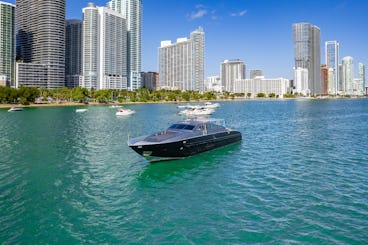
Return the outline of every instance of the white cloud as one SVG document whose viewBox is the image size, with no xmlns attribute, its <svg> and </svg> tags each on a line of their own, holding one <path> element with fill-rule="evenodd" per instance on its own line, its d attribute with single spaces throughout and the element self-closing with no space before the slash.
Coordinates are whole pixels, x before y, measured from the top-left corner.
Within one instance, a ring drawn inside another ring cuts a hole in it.
<svg viewBox="0 0 368 245">
<path fill-rule="evenodd" d="M 189 17 L 189 20 L 193 20 L 195 19 L 202 18 L 204 16 L 208 13 L 207 10 L 203 9 L 198 9 L 200 10 L 194 11 L 192 12 Z"/>
<path fill-rule="evenodd" d="M 244 16 L 247 12 L 247 10 L 242 10 L 242 11 L 234 13 L 231 13 L 230 16 L 235 17 L 239 17 Z"/>
</svg>

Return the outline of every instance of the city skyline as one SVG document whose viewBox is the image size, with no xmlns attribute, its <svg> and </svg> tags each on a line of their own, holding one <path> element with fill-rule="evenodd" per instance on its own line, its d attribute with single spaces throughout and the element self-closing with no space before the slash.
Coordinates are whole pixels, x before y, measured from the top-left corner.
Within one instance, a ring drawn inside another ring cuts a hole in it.
<svg viewBox="0 0 368 245">
<path fill-rule="evenodd" d="M 158 71 L 157 58 L 161 40 L 174 40 L 179 37 L 184 37 L 198 26 L 202 26 L 206 33 L 205 66 L 205 76 L 219 75 L 221 61 L 228 59 L 241 59 L 247 65 L 247 69 L 262 69 L 266 77 L 284 77 L 293 80 L 293 66 L 294 61 L 292 32 L 291 28 L 293 23 L 307 22 L 317 26 L 321 31 L 321 64 L 324 64 L 324 42 L 331 40 L 337 40 L 340 45 L 340 64 L 343 57 L 352 56 L 357 63 L 368 64 L 368 36 L 363 33 L 368 18 L 365 14 L 368 9 L 368 2 L 356 0 L 348 1 L 343 0 L 329 1 L 294 1 L 288 0 L 280 2 L 266 1 L 229 1 L 221 0 L 213 2 L 208 0 L 195 2 L 183 0 L 168 1 L 163 0 L 143 1 L 142 52 L 142 71 Z M 82 19 L 82 10 L 91 0 L 76 1 L 66 0 L 67 19 Z M 106 6 L 106 0 L 91 1 L 99 6 Z M 16 3 L 14 0 L 6 2 Z"/>
</svg>

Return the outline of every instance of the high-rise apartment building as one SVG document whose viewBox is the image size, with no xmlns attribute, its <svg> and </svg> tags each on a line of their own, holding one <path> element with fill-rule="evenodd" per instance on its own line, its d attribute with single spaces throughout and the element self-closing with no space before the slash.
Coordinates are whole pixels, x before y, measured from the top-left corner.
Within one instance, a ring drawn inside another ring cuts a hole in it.
<svg viewBox="0 0 368 245">
<path fill-rule="evenodd" d="M 0 86 L 13 86 L 15 82 L 14 80 L 15 76 L 15 15 L 15 5 L 8 3 L 0 1 Z"/>
<path fill-rule="evenodd" d="M 321 65 L 321 94 L 326 95 L 329 93 L 329 82 L 332 82 L 329 79 L 329 69 L 326 64 L 322 64 L 324 65 Z"/>
<path fill-rule="evenodd" d="M 142 20 L 142 0 L 113 0 L 107 3 L 107 5 L 109 8 L 118 12 L 123 15 L 126 20 L 127 30 L 127 42 L 128 48 L 127 61 L 128 83 L 128 87 L 131 91 L 142 87 L 141 78 L 140 76 L 141 72 L 141 42 Z"/>
<path fill-rule="evenodd" d="M 238 59 L 234 60 L 226 60 L 221 63 L 221 74 L 220 74 L 223 90 L 229 92 L 235 92 L 235 88 L 234 85 L 236 80 L 242 80 L 246 79 L 246 67 L 245 63 Z"/>
<path fill-rule="evenodd" d="M 191 90 L 200 91 L 204 91 L 204 58 L 205 36 L 203 29 L 201 27 L 190 33 L 190 39 L 184 38 L 178 38 L 176 43 L 174 44 L 169 41 L 162 41 L 158 52 L 159 54 L 159 59 L 160 87 L 170 89 Z"/>
<path fill-rule="evenodd" d="M 243 93 L 246 95 L 249 93 L 251 97 L 257 97 L 258 94 L 262 93 L 267 96 L 273 93 L 277 97 L 281 98 L 290 91 L 290 80 L 282 78 L 270 79 L 265 78 L 261 76 L 259 76 L 253 79 L 239 79 L 235 81 L 234 86 L 234 93 Z"/>
<path fill-rule="evenodd" d="M 342 81 L 344 89 L 344 94 L 349 95 L 353 95 L 353 91 L 354 75 L 354 65 L 353 58 L 349 56 L 342 58 Z"/>
<path fill-rule="evenodd" d="M 254 70 L 250 70 L 250 79 L 253 79 L 257 77 L 263 76 L 263 71 L 259 69 L 252 69 Z"/>
<path fill-rule="evenodd" d="M 80 20 L 66 20 L 66 39 L 65 64 L 66 86 L 71 88 L 80 86 L 79 84 L 82 72 L 82 30 L 83 22 Z"/>
<path fill-rule="evenodd" d="M 310 95 L 310 91 L 308 85 L 308 69 L 299 67 L 297 68 L 294 67 L 294 85 L 293 92 L 299 95 L 303 95 L 305 96 Z"/>
<path fill-rule="evenodd" d="M 211 76 L 206 78 L 204 82 L 205 89 L 206 93 L 207 91 L 211 91 L 222 92 L 222 86 L 220 76 L 216 75 L 217 76 Z"/>
<path fill-rule="evenodd" d="M 320 29 L 316 26 L 312 25 L 308 23 L 297 23 L 292 25 L 293 32 L 295 69 L 300 68 L 304 68 L 308 70 L 308 88 L 310 91 L 311 95 L 316 95 L 321 94 L 320 67 Z"/>
<path fill-rule="evenodd" d="M 326 41 L 325 44 L 325 60 L 327 68 L 331 68 L 332 70 L 332 78 L 329 82 L 329 86 L 328 91 L 329 94 L 337 95 L 338 91 L 340 90 L 339 85 L 339 74 L 338 70 L 339 60 L 339 42 L 337 41 Z"/>
<path fill-rule="evenodd" d="M 362 82 L 364 87 L 366 86 L 366 78 L 365 69 L 365 65 L 363 63 L 359 63 L 358 65 L 359 73 L 359 78 Z"/>
<path fill-rule="evenodd" d="M 17 86 L 21 85 L 51 88 L 57 88 L 64 87 L 65 83 L 65 0 L 17 0 L 16 2 L 17 58 Z M 44 73 L 44 76 L 39 76 L 39 73 Z"/>
<path fill-rule="evenodd" d="M 159 73 L 155 72 L 142 72 L 141 75 L 143 87 L 152 90 L 158 90 L 159 88 Z"/>
<path fill-rule="evenodd" d="M 83 50 L 82 54 L 83 68 L 83 76 L 81 86 L 90 89 L 127 89 L 127 52 L 126 21 L 123 15 L 111 9 L 104 7 L 98 7 L 94 4 L 90 3 L 87 7 L 83 9 Z"/>
</svg>

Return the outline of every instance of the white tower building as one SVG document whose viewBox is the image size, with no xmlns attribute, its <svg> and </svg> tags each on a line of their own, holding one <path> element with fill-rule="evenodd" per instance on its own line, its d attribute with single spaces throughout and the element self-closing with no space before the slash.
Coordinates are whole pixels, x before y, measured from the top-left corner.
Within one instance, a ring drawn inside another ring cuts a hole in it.
<svg viewBox="0 0 368 245">
<path fill-rule="evenodd" d="M 127 54 L 126 21 L 122 14 L 105 7 L 98 7 L 90 3 L 83 11 L 83 77 L 81 86 L 90 89 L 127 89 Z"/>
<path fill-rule="evenodd" d="M 221 63 L 221 80 L 224 91 L 231 92 L 235 92 L 235 88 L 234 85 L 236 80 L 242 80 L 246 78 L 246 67 L 245 63 L 238 59 L 234 60 L 226 60 Z"/>
<path fill-rule="evenodd" d="M 348 95 L 353 95 L 353 91 L 354 75 L 354 67 L 353 58 L 349 56 L 345 57 L 344 57 L 342 61 L 342 80 L 345 94 Z"/>
<path fill-rule="evenodd" d="M 142 20 L 142 0 L 113 0 L 107 3 L 107 5 L 110 9 L 114 10 L 123 15 L 126 20 L 127 30 L 127 46 L 128 44 L 127 53 L 127 63 L 128 83 L 128 87 L 131 91 L 142 87 L 141 78 L 141 42 Z"/>
<path fill-rule="evenodd" d="M 190 39 L 184 38 L 178 38 L 176 43 L 174 44 L 169 41 L 162 41 L 161 46 L 158 51 L 159 55 L 159 62 L 160 84 L 161 88 L 187 90 L 203 91 L 204 89 L 204 33 L 201 27 L 191 33 Z"/>
</svg>

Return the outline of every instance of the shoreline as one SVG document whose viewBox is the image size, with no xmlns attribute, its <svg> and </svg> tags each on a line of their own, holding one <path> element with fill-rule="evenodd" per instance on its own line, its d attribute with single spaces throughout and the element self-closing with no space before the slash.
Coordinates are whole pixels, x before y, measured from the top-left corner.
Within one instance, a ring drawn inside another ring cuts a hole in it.
<svg viewBox="0 0 368 245">
<path fill-rule="evenodd" d="M 260 101 L 274 101 L 297 100 L 325 100 L 348 99 L 367 99 L 367 96 L 360 97 L 327 97 L 319 98 L 303 97 L 275 99 L 276 98 L 244 98 L 226 99 L 206 100 L 184 101 L 159 101 L 153 102 L 155 101 L 145 102 L 132 102 L 112 103 L 108 103 L 90 102 L 87 104 L 83 103 L 71 102 L 47 103 L 42 103 L 38 104 L 34 103 L 28 105 L 16 104 L 0 104 L 0 109 L 9 109 L 13 107 L 26 108 L 50 107 L 74 107 L 97 106 L 123 105 L 146 104 L 176 104 L 193 103 L 216 102 L 242 101 L 248 101 L 246 100 L 253 101 L 257 100 Z"/>
</svg>

